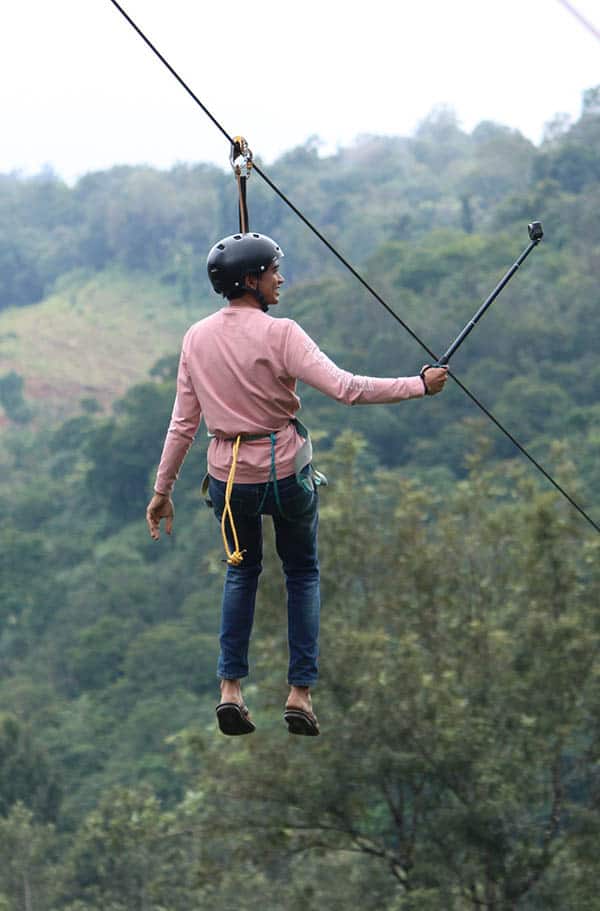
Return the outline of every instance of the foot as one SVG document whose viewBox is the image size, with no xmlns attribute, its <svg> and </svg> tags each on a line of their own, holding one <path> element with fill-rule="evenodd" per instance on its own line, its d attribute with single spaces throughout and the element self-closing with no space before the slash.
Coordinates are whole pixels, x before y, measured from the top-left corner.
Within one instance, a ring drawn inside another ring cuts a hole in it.
<svg viewBox="0 0 600 911">
<path fill-rule="evenodd" d="M 221 695 L 221 703 L 233 703 L 242 706 L 244 702 L 241 689 L 241 684 L 239 679 L 222 679 L 220 683 Z"/>
<path fill-rule="evenodd" d="M 284 718 L 290 733 L 308 736 L 317 736 L 320 732 L 318 721 L 313 711 L 309 687 L 291 686 L 284 712 Z"/>
<path fill-rule="evenodd" d="M 297 709 L 312 714 L 312 703 L 309 686 L 298 686 L 290 685 L 290 691 L 285 708 L 288 709 Z"/>
<path fill-rule="evenodd" d="M 221 684 L 221 700 L 216 710 L 218 724 L 222 733 L 229 735 L 241 735 L 254 732 L 255 728 L 243 699 L 239 680 L 230 680 L 222 679 Z"/>
</svg>

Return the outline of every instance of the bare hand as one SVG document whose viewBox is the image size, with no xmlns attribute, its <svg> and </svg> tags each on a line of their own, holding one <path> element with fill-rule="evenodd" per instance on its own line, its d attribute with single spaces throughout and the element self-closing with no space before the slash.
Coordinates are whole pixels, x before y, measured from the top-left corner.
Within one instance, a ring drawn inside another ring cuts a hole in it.
<svg viewBox="0 0 600 911">
<path fill-rule="evenodd" d="M 174 507 L 172 501 L 168 495 L 155 493 L 147 507 L 146 514 L 146 519 L 150 535 L 153 540 L 159 540 L 160 536 L 160 521 L 164 518 L 166 522 L 165 528 L 167 535 L 172 533 L 174 513 Z"/>
<path fill-rule="evenodd" d="M 421 375 L 425 383 L 428 395 L 434 395 L 441 392 L 447 380 L 448 374 L 448 366 L 441 367 L 426 365 L 421 369 Z"/>
</svg>

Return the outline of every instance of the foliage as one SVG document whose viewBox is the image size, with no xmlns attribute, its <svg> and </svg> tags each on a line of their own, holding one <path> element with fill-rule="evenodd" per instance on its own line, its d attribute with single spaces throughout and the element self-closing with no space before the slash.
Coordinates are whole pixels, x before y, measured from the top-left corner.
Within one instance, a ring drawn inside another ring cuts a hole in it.
<svg viewBox="0 0 600 911">
<path fill-rule="evenodd" d="M 411 481 L 400 482 L 388 472 L 369 482 L 356 467 L 356 443 L 346 437 L 336 450 L 337 493 L 328 492 L 322 515 L 321 551 L 324 556 L 323 688 L 318 701 L 324 736 L 318 743 L 285 743 L 281 721 L 259 720 L 260 735 L 237 748 L 222 740 L 206 741 L 202 749 L 201 791 L 214 796 L 215 820 L 238 845 L 239 856 L 258 865 L 312 851 L 335 865 L 350 853 L 362 855 L 369 871 L 355 886 L 360 907 L 461 909 L 534 907 L 537 886 L 555 866 L 562 868 L 580 838 L 579 812 L 592 822 L 597 755 L 590 742 L 589 715 L 595 696 L 600 631 L 595 610 L 600 588 L 597 541 L 583 541 L 580 525 L 553 495 L 537 491 L 522 470 L 488 471 L 478 457 L 469 476 L 442 505 Z M 269 587 L 259 637 L 259 662 L 267 666 L 286 648 L 281 621 L 274 606 L 282 593 Z M 272 719 L 284 698 L 275 669 L 264 680 Z M 388 876 L 384 902 L 369 895 L 370 876 Z M 354 492 L 360 483 L 365 496 L 358 500 Z M 481 508 L 492 499 L 495 510 Z"/>
<path fill-rule="evenodd" d="M 525 223 L 537 217 L 546 225 L 546 238 L 454 359 L 452 368 L 521 441 L 542 455 L 555 437 L 578 438 L 576 458 L 589 498 L 594 497 L 596 468 L 585 455 L 594 447 L 594 411 L 587 406 L 598 398 L 596 304 L 600 256 L 599 180 L 595 160 L 600 125 L 596 88 L 586 92 L 580 120 L 551 131 L 539 148 L 500 124 L 482 122 L 470 135 L 462 131 L 451 110 L 434 110 L 411 138 L 362 137 L 354 146 L 322 159 L 314 141 L 281 157 L 268 171 L 341 249 L 431 351 L 442 353 L 520 252 Z M 67 417 L 80 413 L 80 400 L 94 395 L 103 406 L 146 373 L 153 358 L 175 355 L 183 328 L 216 304 L 204 271 L 206 249 L 215 238 L 236 228 L 231 184 L 221 170 L 198 164 L 161 172 L 148 168 L 121 167 L 85 176 L 71 189 L 47 174 L 30 181 L 7 175 L 0 182 L 0 220 L 24 230 L 23 256 L 35 246 L 39 268 L 47 269 L 40 294 L 56 290 L 39 308 L 23 308 L 23 299 L 0 298 L 0 306 L 21 305 L 2 314 L 0 338 L 10 371 L 8 418 L 14 424 L 29 417 L 39 426 L 45 408 Z M 340 268 L 295 216 L 258 178 L 251 188 L 252 221 L 284 244 L 287 289 L 282 314 L 297 319 L 339 364 L 360 374 L 412 374 L 430 357 L 400 327 L 394 331 L 388 314 Z M 328 447 L 336 433 L 348 427 L 368 437 L 379 462 L 387 466 L 405 465 L 417 473 L 437 470 L 440 437 L 444 440 L 445 468 L 460 477 L 474 408 L 458 391 L 423 408 L 341 410 L 310 389 L 303 393 L 308 423 L 331 435 L 322 442 Z M 90 425 L 90 487 L 110 491 L 113 514 L 129 519 L 136 510 L 127 503 L 140 495 L 155 450 L 141 425 L 128 439 L 126 413 Z M 513 452 L 509 442 L 498 436 L 493 455 L 504 459 Z M 55 356 L 65 337 L 72 352 L 69 358 Z M 39 318 L 57 328 L 40 333 L 34 329 Z M 17 371 L 25 380 L 26 395 L 13 383 Z M 149 399 L 148 408 L 167 408 L 167 392 L 162 407 Z M 92 352 L 87 341 L 91 332 L 98 341 Z M 132 394 L 154 396 L 150 387 Z"/>
<path fill-rule="evenodd" d="M 285 693 L 285 591 L 270 547 L 261 584 L 247 698 L 259 727 L 253 738 L 220 739 L 214 725 L 215 672 L 222 565 L 218 529 L 198 496 L 205 452 L 201 432 L 176 486 L 176 535 L 152 544 L 142 518 L 173 397 L 178 341 L 185 326 L 219 303 L 208 292 L 203 259 L 211 241 L 236 227 L 231 180 L 217 169 L 201 165 L 171 169 L 123 168 L 85 176 L 71 189 L 54 178 L 0 177 L 0 342 L 2 354 L 0 613 L 0 909 L 75 911 L 240 907 L 244 911 L 361 907 L 368 911 L 529 911 L 600 908 L 597 892 L 600 714 L 598 543 L 577 514 L 532 472 L 503 437 L 492 435 L 456 387 L 433 400 L 348 410 L 306 388 L 300 389 L 320 466 L 332 482 L 322 494 L 320 545 L 323 574 L 322 679 L 314 699 L 324 733 L 315 741 L 287 737 L 281 716 Z M 598 504 L 598 281 L 600 274 L 599 92 L 590 89 L 577 124 L 555 123 L 538 149 L 501 125 L 483 123 L 467 136 L 450 110 L 436 110 L 410 139 L 367 137 L 325 159 L 313 142 L 277 160 L 269 173 L 352 260 L 407 324 L 436 352 L 442 352 L 518 254 L 525 223 L 539 217 L 548 236 L 457 356 L 453 368 L 595 516 Z M 286 254 L 285 316 L 296 318 L 341 366 L 361 374 L 413 373 L 428 359 L 366 292 L 348 279 L 259 180 L 251 186 L 252 222 L 282 241 Z"/>
<path fill-rule="evenodd" d="M 86 818 L 68 861 L 70 872 L 65 888 L 67 903 L 64 907 L 72 911 L 82 905 L 89 909 L 110 909 L 114 911 L 155 911 L 167 907 L 174 909 L 185 908 L 193 882 L 193 859 L 187 853 L 183 835 L 174 827 L 174 817 L 162 812 L 159 803 L 153 794 L 120 789 L 109 792 L 93 812 Z M 69 892 L 77 899 L 72 903 L 67 900 Z"/>
<path fill-rule="evenodd" d="M 6 714 L 0 716 L 0 816 L 8 817 L 13 806 L 19 804 L 43 821 L 55 820 L 61 799 L 61 789 L 57 774 L 45 752 L 28 729 L 14 717 Z"/>
<path fill-rule="evenodd" d="M 537 180 L 558 180 L 560 191 L 577 192 L 597 180 L 598 116 L 596 88 L 585 94 L 582 118 L 539 150 L 519 134 L 498 124 L 483 122 L 469 135 L 461 129 L 451 109 L 435 109 L 411 138 L 364 136 L 354 146 L 329 157 L 321 158 L 314 140 L 282 156 L 269 170 L 270 176 L 354 261 L 363 262 L 385 239 L 420 240 L 434 227 L 461 227 L 470 232 L 484 230 L 491 224 L 495 206 L 512 194 L 525 195 Z M 121 166 L 84 176 L 71 188 L 49 173 L 25 180 L 15 175 L 0 175 L 0 308 L 27 305 L 47 294 L 58 278 L 76 270 L 104 270 L 108 265 L 157 275 L 185 301 L 204 293 L 207 285 L 204 269 L 205 253 L 216 238 L 237 229 L 237 217 L 232 179 L 215 166 L 180 165 L 165 173 L 148 167 Z M 285 266 L 291 280 L 324 271 L 322 250 L 293 214 L 258 178 L 251 188 L 252 221 L 265 232 L 286 240 L 284 246 L 294 254 Z"/>
<path fill-rule="evenodd" d="M 67 605 L 30 649 L 34 666 L 62 630 L 53 676 L 71 682 L 45 736 L 52 759 L 71 783 L 60 812 L 69 853 L 58 866 L 49 842 L 33 866 L 58 909 L 188 906 L 198 901 L 225 908 L 248 882 L 241 908 L 342 906 L 350 900 L 367 909 L 533 909 L 565 906 L 570 893 L 591 897 L 597 835 L 598 685 L 598 546 L 565 503 L 538 486 L 522 465 L 491 466 L 484 443 L 472 454 L 467 478 L 441 494 L 388 470 L 372 471 L 373 458 L 356 435 L 343 435 L 322 462 L 333 483 L 322 495 L 321 540 L 323 579 L 322 681 L 316 699 L 324 734 L 315 743 L 287 737 L 281 717 L 286 643 L 281 607 L 285 592 L 271 553 L 260 592 L 252 685 L 245 690 L 260 730 L 241 744 L 214 736 L 210 663 L 201 665 L 216 631 L 203 613 L 219 595 L 189 598 L 183 589 L 159 622 L 161 607 L 121 601 L 131 582 L 118 572 L 120 599 L 99 600 L 100 589 L 80 589 L 84 575 L 63 573 Z M 175 578 L 190 557 L 168 549 L 157 557 L 137 542 L 138 558 L 158 567 L 166 590 L 176 593 Z M 205 552 L 203 588 L 215 577 L 213 543 Z M 556 450 L 557 465 L 569 478 L 573 470 L 563 451 Z M 210 533 L 208 514 L 193 534 Z M 35 726 L 46 726 L 47 702 Z"/>
<path fill-rule="evenodd" d="M 23 392 L 24 383 L 23 377 L 14 371 L 11 371 L 0 377 L 0 402 L 7 416 L 16 423 L 24 423 L 28 421 L 30 417 L 30 413 L 24 399 Z"/>
<path fill-rule="evenodd" d="M 54 828 L 50 825 L 42 825 L 35 822 L 33 815 L 20 801 L 13 806 L 9 815 L 5 818 L 0 818 L 0 908 L 6 907 L 8 911 L 16 910 L 31 911 L 37 907 L 43 907 L 50 899 L 54 885 L 55 870 L 53 861 L 56 857 Z"/>
</svg>

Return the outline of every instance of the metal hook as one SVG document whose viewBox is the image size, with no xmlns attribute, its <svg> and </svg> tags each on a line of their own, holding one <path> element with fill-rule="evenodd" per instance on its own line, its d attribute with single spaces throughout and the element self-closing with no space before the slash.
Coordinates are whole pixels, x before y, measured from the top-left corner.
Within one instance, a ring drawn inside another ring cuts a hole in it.
<svg viewBox="0 0 600 911">
<path fill-rule="evenodd" d="M 230 163 L 237 177 L 249 178 L 251 173 L 253 156 L 246 139 L 242 136 L 235 136 L 232 143 L 230 155 Z"/>
</svg>

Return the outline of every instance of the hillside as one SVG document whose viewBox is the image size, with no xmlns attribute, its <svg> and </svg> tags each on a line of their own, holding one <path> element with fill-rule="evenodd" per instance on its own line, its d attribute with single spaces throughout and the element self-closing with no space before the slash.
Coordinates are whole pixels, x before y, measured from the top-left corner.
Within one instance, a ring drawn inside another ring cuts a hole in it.
<svg viewBox="0 0 600 911">
<path fill-rule="evenodd" d="M 346 408 L 305 386 L 299 389 L 318 464 L 331 480 L 321 497 L 319 536 L 323 594 L 321 678 L 314 700 L 324 734 L 310 745 L 288 737 L 281 715 L 286 692 L 285 594 L 269 521 L 246 695 L 258 728 L 252 738 L 218 738 L 214 713 L 223 556 L 218 525 L 199 497 L 207 437 L 200 432 L 175 486 L 175 534 L 152 543 L 143 517 L 173 399 L 175 361 L 183 329 L 221 301 L 209 292 L 204 260 L 210 242 L 235 229 L 231 180 L 205 165 L 160 172 L 141 166 L 88 175 L 71 188 L 54 178 L 0 177 L 0 396 L 4 408 L 0 479 L 0 911 L 225 911 L 315 911 L 353 906 L 369 911 L 599 911 L 597 868 L 600 731 L 600 539 L 451 383 L 441 396 L 393 405 Z M 361 270 L 399 315 L 435 349 L 443 350 L 525 246 L 527 222 L 541 219 L 547 235 L 460 351 L 452 368 L 586 507 L 600 516 L 600 464 L 597 458 L 600 386 L 600 88 L 586 93 L 580 121 L 554 127 L 539 148 L 499 124 L 481 124 L 467 136 L 447 110 L 429 119 L 411 139 L 370 137 L 324 160 L 310 143 L 276 161 L 271 174 Z M 301 224 L 253 178 L 250 197 L 251 222 L 278 239 L 286 252 L 280 315 L 295 318 L 338 363 L 358 374 L 397 375 L 417 371 L 425 359 L 418 346 L 322 249 Z"/>
<path fill-rule="evenodd" d="M 63 420 L 77 411 L 82 399 L 94 399 L 105 410 L 131 386 L 148 378 L 152 366 L 162 357 L 176 355 L 185 328 L 218 304 L 218 299 L 194 301 L 194 306 L 182 304 L 173 291 L 155 278 L 110 269 L 83 278 L 76 274 L 59 281 L 57 290 L 39 303 L 27 307 L 11 308 L 0 311 L 0 369 L 4 374 L 13 371 L 23 378 L 25 402 L 35 419 L 54 422 Z M 4 414 L 1 419 L 5 427 L 10 422 Z"/>
</svg>

